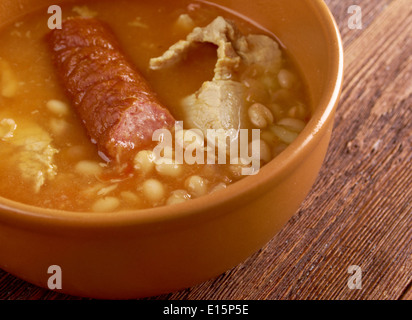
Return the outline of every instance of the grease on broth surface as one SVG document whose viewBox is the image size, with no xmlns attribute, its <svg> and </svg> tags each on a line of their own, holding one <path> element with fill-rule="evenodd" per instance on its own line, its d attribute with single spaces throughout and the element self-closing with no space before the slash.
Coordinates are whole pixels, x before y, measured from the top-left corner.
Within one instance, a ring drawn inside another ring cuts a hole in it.
<svg viewBox="0 0 412 320">
<path fill-rule="evenodd" d="M 0 91 L 0 196 L 24 203 L 41 207 L 75 211 L 109 212 L 118 210 L 137 209 L 176 204 L 214 192 L 218 192 L 242 177 L 239 170 L 243 165 L 203 165 L 173 164 L 157 165 L 153 162 L 153 152 L 150 148 L 139 152 L 129 163 L 125 163 L 121 172 L 99 154 L 95 145 L 90 140 L 80 120 L 70 105 L 54 69 L 44 37 L 50 31 L 47 27 L 47 9 L 26 16 L 0 30 Z M 177 120 L 183 119 L 182 102 L 214 77 L 217 57 L 216 46 L 209 43 L 198 44 L 190 49 L 184 60 L 167 68 L 153 70 L 149 68 L 151 59 L 162 56 L 173 44 L 183 39 L 197 27 L 207 27 L 217 16 L 233 21 L 244 35 L 265 33 L 248 22 L 219 9 L 196 2 L 183 1 L 150 1 L 119 1 L 83 2 L 62 5 L 64 19 L 81 15 L 96 17 L 108 23 L 118 38 L 124 52 L 148 81 L 161 100 Z M 240 70 L 235 76 L 237 81 L 243 85 L 247 93 L 244 98 L 246 127 L 261 130 L 260 154 L 262 166 L 283 151 L 300 133 L 309 119 L 310 114 L 303 83 L 291 60 L 283 50 L 278 73 L 270 76 L 256 64 Z"/>
</svg>

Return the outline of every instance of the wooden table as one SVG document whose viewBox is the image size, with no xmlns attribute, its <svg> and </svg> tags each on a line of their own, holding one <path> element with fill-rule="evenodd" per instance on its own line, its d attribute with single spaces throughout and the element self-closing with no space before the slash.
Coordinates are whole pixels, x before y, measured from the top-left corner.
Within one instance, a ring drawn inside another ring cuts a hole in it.
<svg viewBox="0 0 412 320">
<path fill-rule="evenodd" d="M 316 183 L 300 209 L 276 237 L 261 250 L 241 264 L 217 278 L 183 291 L 152 298 L 157 299 L 395 299 L 412 299 L 412 151 L 412 8 L 410 0 L 326 0 L 340 27 L 345 49 L 345 78 L 343 91 L 328 155 Z M 16 278 L 0 270 L 0 299 L 80 299 L 39 288 Z M 358 4 L 362 11 L 362 29 L 349 28 L 349 19 L 353 14 L 348 13 L 348 7 Z M 353 265 L 361 267 L 361 289 L 350 289 L 348 268 Z"/>
</svg>

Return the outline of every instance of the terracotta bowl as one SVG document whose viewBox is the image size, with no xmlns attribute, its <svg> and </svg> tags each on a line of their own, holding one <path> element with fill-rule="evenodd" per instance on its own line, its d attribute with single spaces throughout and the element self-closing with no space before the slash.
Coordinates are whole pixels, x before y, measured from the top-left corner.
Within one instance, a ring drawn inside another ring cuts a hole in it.
<svg viewBox="0 0 412 320">
<path fill-rule="evenodd" d="M 313 185 L 325 156 L 332 131 L 334 114 L 341 88 L 343 73 L 343 52 L 339 33 L 333 18 L 322 0 L 212 0 L 251 18 L 275 34 L 296 60 L 307 82 L 314 111 L 313 118 L 296 141 L 280 155 L 262 169 L 258 175 L 248 177 L 232 185 L 224 191 L 174 206 L 138 211 L 107 214 L 65 212 L 32 207 L 0 198 L 0 268 L 20 278 L 47 289 L 49 265 L 59 265 L 62 271 L 62 292 L 78 296 L 115 299 L 134 298 L 156 295 L 188 287 L 216 276 L 235 266 L 266 244 L 282 227 L 297 210 Z M 0 21 L 5 24 L 20 15 L 41 6 L 56 4 L 56 1 L 36 0 L 0 0 Z"/>
</svg>

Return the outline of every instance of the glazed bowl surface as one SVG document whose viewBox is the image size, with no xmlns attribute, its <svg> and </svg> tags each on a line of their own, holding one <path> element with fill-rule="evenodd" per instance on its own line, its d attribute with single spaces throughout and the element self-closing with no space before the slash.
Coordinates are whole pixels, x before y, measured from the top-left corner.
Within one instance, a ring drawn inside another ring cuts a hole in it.
<svg viewBox="0 0 412 320">
<path fill-rule="evenodd" d="M 188 287 L 214 277 L 237 265 L 266 244 L 285 224 L 298 209 L 314 183 L 326 154 L 332 131 L 334 115 L 341 89 L 343 74 L 343 53 L 339 32 L 331 14 L 322 0 L 228 0 L 215 0 L 210 3 L 228 8 L 257 22 L 261 26 L 274 34 L 295 60 L 306 81 L 313 111 L 312 118 L 300 136 L 281 154 L 261 169 L 258 175 L 245 178 L 222 191 L 177 205 L 144 210 L 113 213 L 68 212 L 38 208 L 0 198 L 0 268 L 20 278 L 47 289 L 50 276 L 48 272 L 50 266 L 58 265 L 62 272 L 62 288 L 59 292 L 86 297 L 116 299 L 137 298 L 161 294 Z M 38 0 L 0 0 L 0 21 L 5 24 L 28 12 L 54 4 L 56 1 Z"/>
</svg>

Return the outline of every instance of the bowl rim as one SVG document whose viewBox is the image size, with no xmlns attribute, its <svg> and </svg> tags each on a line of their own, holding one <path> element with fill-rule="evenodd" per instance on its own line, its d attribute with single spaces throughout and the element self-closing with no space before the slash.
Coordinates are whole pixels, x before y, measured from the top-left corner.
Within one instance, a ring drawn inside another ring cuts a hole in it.
<svg viewBox="0 0 412 320">
<path fill-rule="evenodd" d="M 267 187 L 274 184 L 299 164 L 300 154 L 307 154 L 318 144 L 325 133 L 321 131 L 333 118 L 335 109 L 341 92 L 343 80 L 343 47 L 339 29 L 333 16 L 326 4 L 322 0 L 312 1 L 307 2 L 324 18 L 324 33 L 331 40 L 330 53 L 330 77 L 334 81 L 328 81 L 326 90 L 327 94 L 322 97 L 318 107 L 304 130 L 288 148 L 270 162 L 261 168 L 258 175 L 246 177 L 230 185 L 227 189 L 179 204 L 146 209 L 131 210 L 108 213 L 78 212 L 43 208 L 25 204 L 5 198 L 0 197 L 0 223 L 40 230 L 49 231 L 52 224 L 54 231 L 64 228 L 101 228 L 142 225 L 167 222 L 173 220 L 194 218 L 198 221 L 202 218 L 211 218 L 216 215 L 224 213 L 212 209 L 228 203 L 241 203 L 257 192 L 262 191 Z"/>
</svg>

